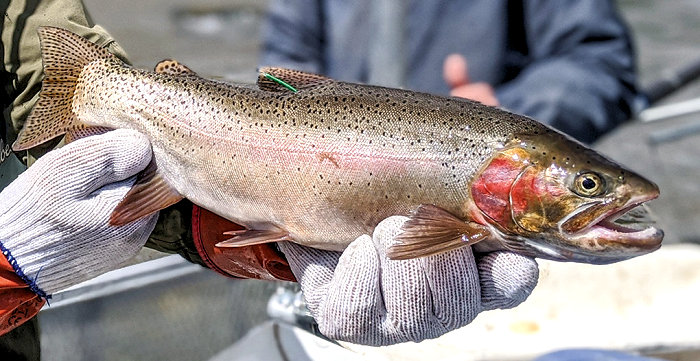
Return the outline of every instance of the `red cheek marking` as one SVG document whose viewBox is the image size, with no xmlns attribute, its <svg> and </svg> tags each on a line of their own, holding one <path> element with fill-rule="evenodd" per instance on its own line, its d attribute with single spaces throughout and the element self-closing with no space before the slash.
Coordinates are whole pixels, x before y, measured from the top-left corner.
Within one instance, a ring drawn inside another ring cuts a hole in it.
<svg viewBox="0 0 700 361">
<path fill-rule="evenodd" d="M 512 186 L 510 195 L 511 199 L 511 210 L 517 219 L 521 214 L 525 213 L 538 214 L 542 216 L 546 215 L 545 207 L 564 194 L 563 189 L 553 182 L 547 180 L 536 167 L 531 167 L 526 169 Z"/>
<path fill-rule="evenodd" d="M 539 203 L 540 196 L 546 193 L 546 186 L 537 176 L 536 168 L 529 168 L 524 172 L 513 186 L 510 195 L 513 203 L 511 204 L 513 213 L 518 214 L 528 209 L 528 203 L 531 207 L 535 202 Z"/>
<path fill-rule="evenodd" d="M 482 212 L 495 221 L 499 223 L 510 218 L 510 210 L 509 193 L 514 182 L 525 165 L 521 159 L 505 153 L 494 158 L 490 163 L 475 180 L 472 184 L 471 189 L 471 195 L 476 205 Z"/>
</svg>

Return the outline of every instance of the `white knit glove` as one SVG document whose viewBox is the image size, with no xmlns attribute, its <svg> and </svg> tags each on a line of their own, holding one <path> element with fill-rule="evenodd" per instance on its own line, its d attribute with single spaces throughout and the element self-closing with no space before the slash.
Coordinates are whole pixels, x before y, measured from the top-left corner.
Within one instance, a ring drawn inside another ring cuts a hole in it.
<svg viewBox="0 0 700 361">
<path fill-rule="evenodd" d="M 143 247 L 157 220 L 156 214 L 120 227 L 109 226 L 108 221 L 113 210 L 129 190 L 135 179 L 135 175 L 147 166 L 152 156 L 150 145 L 146 137 L 134 131 L 116 130 L 105 134 L 84 138 L 45 155 L 0 193 L 0 242 L 3 253 L 13 266 L 15 272 L 27 282 L 34 291 L 43 297 L 113 269 L 121 263 L 133 256 Z"/>
<path fill-rule="evenodd" d="M 538 267 L 534 259 L 507 252 L 493 252 L 476 261 L 470 248 L 466 247 L 442 254 L 409 260 L 389 260 L 385 253 L 407 218 L 396 216 L 386 219 L 377 226 L 372 237 L 366 235 L 358 238 L 342 253 L 318 250 L 286 242 L 278 243 L 300 284 L 309 308 L 324 335 L 333 339 L 374 346 L 386 345 L 409 341 L 417 342 L 438 336 L 468 324 L 483 310 L 515 307 L 527 298 L 537 283 Z"/>
</svg>

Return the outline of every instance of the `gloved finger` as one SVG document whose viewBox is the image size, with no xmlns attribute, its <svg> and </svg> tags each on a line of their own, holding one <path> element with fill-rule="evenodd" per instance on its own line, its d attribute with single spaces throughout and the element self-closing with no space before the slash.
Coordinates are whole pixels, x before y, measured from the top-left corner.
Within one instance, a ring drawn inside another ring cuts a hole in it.
<svg viewBox="0 0 700 361">
<path fill-rule="evenodd" d="M 435 306 L 426 272 L 426 267 L 430 268 L 428 257 L 405 260 L 390 260 L 386 255 L 386 250 L 393 244 L 395 236 L 399 234 L 406 217 L 393 216 L 384 220 L 375 228 L 373 239 L 380 256 L 382 293 L 386 311 L 386 319 L 384 323 L 387 335 L 394 335 L 401 341 L 413 341 L 417 342 L 427 338 L 434 338 L 448 331 L 436 320 L 432 311 Z"/>
<path fill-rule="evenodd" d="M 340 258 L 333 277 L 328 286 L 325 297 L 325 302 L 320 304 L 317 310 L 320 331 L 331 338 L 362 344 L 377 345 L 385 343 L 391 339 L 383 325 L 385 312 L 379 280 L 380 276 L 379 260 L 371 237 L 365 235 L 357 239 L 349 245 Z"/>
<path fill-rule="evenodd" d="M 325 297 L 326 291 L 332 279 L 341 254 L 340 252 L 327 251 L 303 246 L 290 242 L 279 242 L 278 246 L 285 256 L 293 273 L 297 279 L 302 288 L 307 305 L 312 312 L 319 307 Z"/>
<path fill-rule="evenodd" d="M 35 210 L 36 215 L 43 213 L 42 222 L 38 222 L 32 217 L 20 217 L 8 228 L 13 229 L 29 239 L 52 236 L 57 238 L 63 238 L 62 234 L 67 234 L 76 239 L 89 239 L 114 240 L 114 245 L 121 247 L 120 255 L 115 254 L 110 257 L 117 259 L 122 255 L 130 257 L 132 253 L 127 252 L 123 240 L 136 234 L 141 234 L 143 228 L 154 222 L 158 215 L 157 213 L 137 220 L 121 226 L 109 226 L 109 219 L 115 207 L 130 189 L 136 177 L 132 177 L 124 181 L 109 184 L 99 189 L 88 196 L 62 205 L 68 208 L 69 212 L 59 212 L 54 208 Z M 85 252 L 96 252 L 86 243 Z M 99 249 L 104 250 L 110 248 L 102 245 Z M 149 233 L 143 239 L 144 244 Z M 142 244 L 135 251 L 139 250 Z M 75 252 L 70 254 L 74 256 Z"/>
<path fill-rule="evenodd" d="M 510 252 L 493 252 L 485 255 L 478 260 L 478 265 L 482 294 L 482 306 L 484 310 L 513 308 L 523 302 L 530 294 L 538 282 L 539 270 L 535 259 Z"/>
<path fill-rule="evenodd" d="M 94 275 L 103 273 L 128 260 L 139 252 L 146 242 L 155 227 L 158 217 L 157 213 L 122 226 L 108 226 L 114 229 L 112 232 L 104 231 L 104 238 L 113 239 L 113 242 L 108 242 L 97 248 L 87 244 L 80 250 L 74 253 L 77 258 L 83 260 L 82 266 L 92 271 Z M 103 262 L 106 257 L 111 258 L 111 263 Z M 70 263 L 70 259 L 65 262 Z"/>
<path fill-rule="evenodd" d="M 92 136 L 80 139 L 48 154 L 37 161 L 34 167 L 44 168 L 47 164 L 55 175 L 56 186 L 74 187 L 82 194 L 87 194 L 107 184 L 126 179 L 135 175 L 146 167 L 150 161 L 152 156 L 151 148 L 147 137 L 135 131 L 126 129 L 119 129 L 104 134 Z"/>
<path fill-rule="evenodd" d="M 37 283 L 46 293 L 52 294 L 68 287 L 78 282 L 89 279 L 114 269 L 136 255 L 142 249 L 156 225 L 158 213 L 118 227 L 108 226 L 91 230 L 92 238 L 81 238 L 81 242 L 64 242 L 68 245 L 61 248 L 47 247 L 47 250 L 55 253 L 52 257 L 50 271 L 38 272 Z"/>
<path fill-rule="evenodd" d="M 119 203 L 121 202 L 132 187 L 136 179 L 136 175 L 124 180 L 107 184 L 99 188 L 82 198 L 76 200 L 73 206 L 76 214 L 77 212 L 75 224 L 81 224 L 81 227 L 92 227 L 99 228 L 109 224 L 110 217 Z M 89 214 L 81 212 L 88 212 L 93 216 L 86 219 L 78 214 Z M 148 216 L 135 221 L 138 222 L 143 222 Z M 79 218 L 81 222 L 77 222 Z M 136 224 L 137 227 L 141 225 Z"/>
<path fill-rule="evenodd" d="M 481 292 L 477 266 L 472 251 L 470 247 L 464 247 L 452 251 L 424 258 L 425 273 L 433 303 L 432 312 L 437 322 L 447 330 L 452 330 L 471 323 L 478 314 L 481 308 Z"/>
<path fill-rule="evenodd" d="M 335 252 L 321 251 L 290 243 L 279 244 L 301 286 L 309 309 L 318 323 L 319 329 L 325 336 L 338 340 L 369 345 L 377 345 L 386 344 L 395 339 L 395 335 L 388 335 L 382 323 L 385 311 L 381 297 L 382 293 L 379 282 L 379 260 L 371 237 L 366 235 L 360 237 L 350 244 L 342 254 Z"/>
</svg>

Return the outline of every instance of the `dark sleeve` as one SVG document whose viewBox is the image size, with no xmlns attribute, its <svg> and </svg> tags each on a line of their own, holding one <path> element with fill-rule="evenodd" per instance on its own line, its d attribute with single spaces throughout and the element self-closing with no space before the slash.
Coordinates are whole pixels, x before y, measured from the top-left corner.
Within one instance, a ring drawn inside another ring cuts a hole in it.
<svg viewBox="0 0 700 361">
<path fill-rule="evenodd" d="M 198 252 L 193 241 L 191 224 L 192 220 L 192 203 L 185 199 L 159 212 L 158 220 L 154 229 L 145 245 L 148 248 L 167 253 L 177 253 L 190 262 L 206 266 Z"/>
<path fill-rule="evenodd" d="M 504 107 L 518 113 L 522 113 L 549 124 L 585 142 L 590 142 L 630 117 L 637 92 L 636 87 L 635 61 L 628 30 L 619 17 L 613 2 L 606 0 L 523 0 L 523 19 L 529 62 L 516 77 L 496 89 L 499 100 Z"/>
<path fill-rule="evenodd" d="M 322 5 L 320 0 L 274 0 L 270 2 L 267 15 L 262 29 L 262 50 L 260 62 L 261 66 L 278 66 L 316 73 L 324 73 L 323 58 L 324 47 L 323 34 L 323 28 Z"/>
</svg>

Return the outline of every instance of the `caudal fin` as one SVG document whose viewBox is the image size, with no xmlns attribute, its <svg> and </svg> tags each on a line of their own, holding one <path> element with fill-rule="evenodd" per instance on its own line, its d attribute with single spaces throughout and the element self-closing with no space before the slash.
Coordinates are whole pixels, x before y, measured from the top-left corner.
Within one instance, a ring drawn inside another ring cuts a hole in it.
<svg viewBox="0 0 700 361">
<path fill-rule="evenodd" d="M 41 27 L 38 31 L 40 39 L 44 73 L 44 78 L 38 100 L 26 121 L 13 146 L 14 151 L 24 150 L 36 146 L 56 137 L 77 129 L 83 128 L 72 111 L 72 103 L 78 79 L 84 67 L 96 59 L 118 59 L 104 48 L 90 42 L 84 38 L 67 30 L 53 27 Z"/>
</svg>

